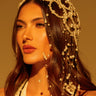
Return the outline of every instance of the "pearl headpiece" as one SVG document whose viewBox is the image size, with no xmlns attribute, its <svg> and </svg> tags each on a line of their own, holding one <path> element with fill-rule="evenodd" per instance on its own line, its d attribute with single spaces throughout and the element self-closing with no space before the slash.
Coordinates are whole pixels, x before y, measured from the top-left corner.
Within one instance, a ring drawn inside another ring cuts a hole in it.
<svg viewBox="0 0 96 96">
<path fill-rule="evenodd" d="M 40 0 L 43 1 L 48 2 L 48 6 L 52 14 L 56 16 L 58 18 L 62 19 L 63 23 L 65 28 L 63 29 L 62 34 L 63 34 L 67 31 L 69 35 L 73 37 L 75 41 L 76 46 L 77 44 L 75 51 L 78 51 L 78 40 L 80 29 L 80 22 L 78 14 L 75 9 L 75 8 L 72 3 L 68 0 Z M 71 95 L 69 96 L 74 96 L 76 90 L 79 90 L 74 83 L 69 80 L 69 83 L 66 83 L 66 81 L 63 85 L 63 89 L 62 89 L 63 91 L 62 91 L 61 95 L 64 96 L 64 92 L 62 92 L 65 90 Z M 58 13 L 57 12 L 55 9 L 52 5 L 54 5 L 55 2 L 56 5 L 55 6 L 57 5 L 60 10 L 62 9 L 62 13 L 64 14 L 61 15 Z M 69 43 L 67 43 L 67 44 L 62 52 L 63 57 L 64 56 L 68 49 L 68 46 L 73 46 Z M 71 61 L 69 60 L 72 59 L 70 60 L 75 59 L 76 62 L 77 58 L 76 60 L 75 55 L 70 55 L 70 57 L 68 52 L 67 54 L 69 57 L 67 57 L 67 61 Z M 66 77 L 66 80 L 70 79 L 71 75 L 69 72 Z M 75 66 L 72 61 L 69 65 L 70 67 L 71 65 L 73 69 Z M 63 78 L 61 76 L 60 81 L 63 82 Z M 46 13 L 47 18 L 50 14 Z M 64 72 L 63 70 L 62 74 Z M 65 62 L 65 57 L 64 60 Z M 76 78 L 75 76 L 74 78 Z"/>
<path fill-rule="evenodd" d="M 67 29 L 63 29 L 65 30 L 61 33 L 63 33 L 67 30 L 70 34 L 70 36 L 74 36 L 75 41 L 76 45 L 78 40 L 80 28 L 80 22 L 78 14 L 75 10 L 75 9 L 72 3 L 68 0 L 43 0 L 41 1 L 46 1 L 50 3 L 48 5 L 51 12 L 53 14 L 57 17 L 62 19 L 64 24 L 66 28 Z M 56 12 L 52 7 L 53 2 L 54 3 L 56 3 L 59 8 L 59 9 L 63 9 L 63 13 L 64 14 L 60 15 L 57 13 Z M 69 22 L 70 22 L 70 24 L 66 23 Z M 47 14 L 48 16 L 48 13 Z"/>
</svg>

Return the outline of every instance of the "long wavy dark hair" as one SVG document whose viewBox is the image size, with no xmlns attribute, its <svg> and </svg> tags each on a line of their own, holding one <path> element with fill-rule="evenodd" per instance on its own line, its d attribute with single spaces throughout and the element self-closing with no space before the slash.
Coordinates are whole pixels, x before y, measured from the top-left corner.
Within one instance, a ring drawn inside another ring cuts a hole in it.
<svg viewBox="0 0 96 96">
<path fill-rule="evenodd" d="M 50 27 L 45 24 L 47 34 L 49 42 L 53 45 L 52 46 L 51 51 L 53 51 L 53 54 L 51 60 L 50 58 L 50 63 L 47 69 L 49 77 L 48 80 L 49 82 L 47 83 L 51 84 L 52 87 L 50 88 L 49 89 L 52 96 L 61 96 L 63 90 L 63 95 L 66 96 L 70 96 L 70 93 L 69 93 L 64 89 L 63 88 L 64 83 L 74 82 L 73 83 L 76 87 L 76 90 L 77 88 L 79 83 L 81 90 L 96 90 L 96 89 L 95 85 L 91 83 L 90 75 L 89 74 L 85 68 L 83 66 L 78 54 L 78 51 L 76 51 L 77 44 L 76 46 L 75 42 L 74 37 L 70 36 L 66 31 L 63 35 L 62 32 L 65 27 L 62 20 L 51 13 L 48 6 L 48 2 L 46 2 L 42 0 L 26 0 L 23 3 L 19 8 L 19 10 L 17 16 L 15 20 L 13 31 L 12 42 L 13 49 L 16 57 L 16 65 L 12 72 L 8 75 L 8 77 L 6 81 L 5 88 L 5 96 L 14 96 L 16 92 L 22 83 L 27 79 L 29 79 L 31 73 L 32 67 L 32 65 L 25 64 L 23 61 L 22 55 L 19 47 L 16 40 L 16 31 L 17 33 L 16 25 L 16 21 L 18 17 L 20 11 L 23 6 L 28 3 L 32 2 L 37 4 L 41 7 L 42 11 L 44 17 L 50 25 Z M 54 2 L 53 7 L 56 11 L 61 14 L 63 13 L 59 10 L 58 11 L 58 6 L 54 5 L 56 4 Z M 68 48 L 68 50 L 66 51 L 64 56 L 62 56 L 62 52 L 64 49 L 66 45 Z M 75 57 L 75 58 L 68 60 L 67 58 L 71 56 L 72 55 L 76 56 Z M 70 78 L 68 79 L 66 79 L 66 78 L 69 73 L 71 74 Z M 66 6 L 69 5 L 65 3 L 65 0 L 61 0 Z M 72 44 L 72 46 L 67 46 L 68 43 Z M 67 23 L 70 24 L 70 20 L 67 20 Z M 74 67 L 70 66 L 71 63 L 73 63 Z M 47 17 L 46 15 L 48 12 L 49 16 Z M 77 17 L 75 17 L 75 21 L 76 21 Z M 68 51 L 70 53 L 67 55 Z M 76 91 L 75 89 L 74 96 L 75 94 L 75 93 L 77 90 Z M 59 79 L 61 78 L 62 80 Z"/>
</svg>

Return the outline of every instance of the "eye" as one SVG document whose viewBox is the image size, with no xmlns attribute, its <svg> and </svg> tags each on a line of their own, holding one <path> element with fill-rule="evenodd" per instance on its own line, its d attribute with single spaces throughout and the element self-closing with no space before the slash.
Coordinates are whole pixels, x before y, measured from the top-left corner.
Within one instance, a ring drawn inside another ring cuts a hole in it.
<svg viewBox="0 0 96 96">
<path fill-rule="evenodd" d="M 16 27 L 17 31 L 23 28 L 23 26 L 21 25 L 16 25 Z"/>
<path fill-rule="evenodd" d="M 45 27 L 45 24 L 43 23 L 36 23 L 36 27 L 41 27 L 39 28 L 44 27 Z"/>
</svg>

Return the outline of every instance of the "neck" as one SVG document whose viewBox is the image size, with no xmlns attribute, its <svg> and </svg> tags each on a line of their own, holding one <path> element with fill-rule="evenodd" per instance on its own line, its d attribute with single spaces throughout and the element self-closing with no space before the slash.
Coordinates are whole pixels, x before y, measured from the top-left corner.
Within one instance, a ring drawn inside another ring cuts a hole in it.
<svg viewBox="0 0 96 96">
<path fill-rule="evenodd" d="M 47 92 L 48 94 L 48 78 L 47 80 L 48 76 L 48 75 L 46 67 L 42 65 L 43 66 L 39 66 L 39 64 L 37 68 L 35 65 L 32 65 L 32 70 L 31 75 L 29 79 L 28 85 L 28 89 L 29 93 L 32 92 L 34 92 L 30 94 L 34 94 L 34 95 L 35 96 L 36 93 L 37 95 L 37 93 L 40 94 L 41 92 L 45 92 L 46 93 Z M 38 95 L 38 96 L 39 96 L 40 95 Z"/>
<path fill-rule="evenodd" d="M 39 82 L 41 84 L 45 82 L 47 82 L 47 80 L 46 76 L 48 76 L 47 70 L 45 66 L 40 67 L 42 68 L 39 67 L 40 69 L 37 68 L 36 70 L 33 65 L 33 68 L 31 69 L 33 69 L 31 75 L 29 79 L 29 81 L 35 82 L 36 85 L 36 81 L 38 83 L 38 80 L 41 80 L 41 82 Z"/>
</svg>

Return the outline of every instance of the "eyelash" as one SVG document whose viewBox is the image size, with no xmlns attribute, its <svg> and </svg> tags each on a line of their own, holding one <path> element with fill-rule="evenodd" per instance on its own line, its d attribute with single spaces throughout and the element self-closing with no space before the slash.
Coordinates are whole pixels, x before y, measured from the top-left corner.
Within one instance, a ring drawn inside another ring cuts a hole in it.
<svg viewBox="0 0 96 96">
<path fill-rule="evenodd" d="M 24 27 L 21 25 L 16 25 L 16 27 L 17 31 L 22 28 Z"/>
<path fill-rule="evenodd" d="M 43 23 L 36 23 L 36 27 L 44 27 L 46 25 Z"/>
<path fill-rule="evenodd" d="M 16 28 L 22 28 L 24 26 L 20 25 L 17 25 Z"/>
</svg>

